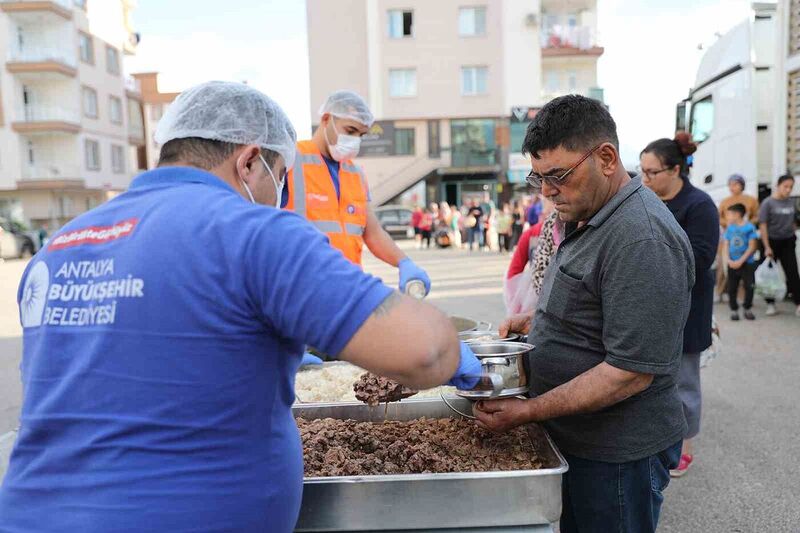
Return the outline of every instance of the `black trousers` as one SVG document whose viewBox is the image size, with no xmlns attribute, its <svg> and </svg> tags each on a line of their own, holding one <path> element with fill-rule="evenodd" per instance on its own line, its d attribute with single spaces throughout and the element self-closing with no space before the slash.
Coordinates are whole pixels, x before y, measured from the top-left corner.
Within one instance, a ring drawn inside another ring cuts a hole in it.
<svg viewBox="0 0 800 533">
<path fill-rule="evenodd" d="M 798 272 L 797 258 L 795 252 L 796 236 L 789 239 L 768 239 L 774 255 L 774 258 L 781 266 L 784 272 L 786 280 L 787 290 L 792 296 L 795 305 L 800 305 L 800 279 Z M 767 303 L 774 304 L 774 300 L 767 299 Z"/>
<path fill-rule="evenodd" d="M 733 269 L 729 267 L 727 271 L 727 290 L 729 298 L 729 303 L 731 311 L 738 311 L 739 306 L 737 300 L 738 291 L 740 282 L 744 282 L 745 296 L 743 306 L 745 310 L 751 309 L 753 301 L 755 280 L 754 278 L 755 270 L 755 264 L 750 264 L 746 263 L 738 269 Z"/>
</svg>

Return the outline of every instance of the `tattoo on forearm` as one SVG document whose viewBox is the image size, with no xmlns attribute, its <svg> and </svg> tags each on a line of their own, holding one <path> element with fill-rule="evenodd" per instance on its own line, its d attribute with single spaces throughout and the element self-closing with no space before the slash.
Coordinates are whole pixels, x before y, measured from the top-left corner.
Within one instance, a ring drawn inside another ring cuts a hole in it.
<svg viewBox="0 0 800 533">
<path fill-rule="evenodd" d="M 387 315 L 395 306 L 399 304 L 402 298 L 399 292 L 393 291 L 374 311 L 372 316 L 381 317 Z"/>
</svg>

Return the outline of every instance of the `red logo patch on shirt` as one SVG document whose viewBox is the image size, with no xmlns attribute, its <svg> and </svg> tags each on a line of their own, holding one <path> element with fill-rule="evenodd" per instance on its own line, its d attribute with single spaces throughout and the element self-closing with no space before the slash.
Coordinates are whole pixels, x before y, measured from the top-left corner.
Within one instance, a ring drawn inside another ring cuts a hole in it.
<svg viewBox="0 0 800 533">
<path fill-rule="evenodd" d="M 115 223 L 110 226 L 93 226 L 70 231 L 53 238 L 48 245 L 48 250 L 52 251 L 85 244 L 101 244 L 115 240 L 130 235 L 138 223 L 138 219 L 134 218 Z"/>
</svg>

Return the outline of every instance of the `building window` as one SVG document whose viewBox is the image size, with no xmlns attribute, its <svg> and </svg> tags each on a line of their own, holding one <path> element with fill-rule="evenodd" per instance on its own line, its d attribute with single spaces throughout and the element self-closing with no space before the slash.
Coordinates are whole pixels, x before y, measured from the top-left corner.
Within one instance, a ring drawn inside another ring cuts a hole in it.
<svg viewBox="0 0 800 533">
<path fill-rule="evenodd" d="M 114 96 L 110 96 L 110 122 L 117 124 L 122 124 L 123 120 L 122 111 L 122 100 L 119 98 Z"/>
<path fill-rule="evenodd" d="M 412 37 L 413 35 L 413 11 L 393 10 L 388 11 L 388 33 L 389 37 L 394 39 Z"/>
<path fill-rule="evenodd" d="M 34 165 L 35 163 L 35 159 L 34 146 L 33 142 L 29 140 L 27 144 L 27 152 L 29 165 Z"/>
<path fill-rule="evenodd" d="M 97 93 L 94 89 L 87 87 L 83 87 L 83 110 L 86 117 L 98 119 L 98 108 Z"/>
<path fill-rule="evenodd" d="M 459 35 L 464 36 L 481 36 L 486 34 L 486 7 L 467 7 L 459 9 Z"/>
<path fill-rule="evenodd" d="M 428 154 L 430 158 L 439 158 L 441 155 L 440 132 L 440 122 L 437 120 L 433 120 L 427 122 L 428 130 Z"/>
<path fill-rule="evenodd" d="M 568 78 L 568 90 L 572 93 L 576 92 L 577 86 L 577 73 L 574 71 L 570 71 L 567 76 Z"/>
<path fill-rule="evenodd" d="M 692 105 L 690 125 L 692 138 L 694 142 L 701 143 L 709 138 L 713 129 L 714 121 L 714 105 L 711 95 Z"/>
<path fill-rule="evenodd" d="M 150 116 L 151 120 L 156 121 L 160 120 L 163 114 L 163 104 L 153 104 L 150 109 Z"/>
<path fill-rule="evenodd" d="M 395 130 L 395 155 L 415 155 L 415 128 L 399 128 Z"/>
<path fill-rule="evenodd" d="M 527 121 L 523 122 L 510 122 L 510 142 L 509 151 L 512 153 L 521 153 L 524 140 L 527 133 L 527 129 L 530 122 Z"/>
<path fill-rule="evenodd" d="M 488 71 L 487 67 L 462 67 L 461 86 L 461 95 L 480 95 L 487 94 L 487 81 Z"/>
<path fill-rule="evenodd" d="M 94 64 L 94 51 L 93 40 L 91 36 L 82 32 L 79 32 L 79 38 L 80 60 L 86 63 Z"/>
<path fill-rule="evenodd" d="M 111 145 L 111 151 L 112 171 L 115 173 L 123 173 L 125 169 L 125 165 L 124 150 L 122 146 L 116 145 Z"/>
<path fill-rule="evenodd" d="M 416 73 L 416 69 L 391 69 L 389 72 L 389 92 L 391 97 L 412 97 L 417 95 Z"/>
<path fill-rule="evenodd" d="M 74 0 L 74 5 L 82 9 L 86 9 L 86 0 Z"/>
<path fill-rule="evenodd" d="M 491 119 L 459 119 L 451 121 L 452 165 L 458 167 L 481 166 L 494 165 L 496 161 L 495 152 L 496 147 L 495 136 L 495 121 Z"/>
<path fill-rule="evenodd" d="M 100 170 L 101 166 L 100 157 L 100 149 L 98 141 L 86 139 L 85 142 L 85 160 L 87 169 L 92 170 Z"/>
<path fill-rule="evenodd" d="M 559 92 L 560 87 L 560 83 L 559 74 L 557 71 L 548 71 L 546 74 L 546 80 L 545 84 L 547 93 L 555 93 Z"/>
<path fill-rule="evenodd" d="M 119 54 L 118 50 L 112 47 L 107 45 L 106 48 L 106 65 L 108 73 L 114 75 L 120 75 L 120 69 Z"/>
</svg>

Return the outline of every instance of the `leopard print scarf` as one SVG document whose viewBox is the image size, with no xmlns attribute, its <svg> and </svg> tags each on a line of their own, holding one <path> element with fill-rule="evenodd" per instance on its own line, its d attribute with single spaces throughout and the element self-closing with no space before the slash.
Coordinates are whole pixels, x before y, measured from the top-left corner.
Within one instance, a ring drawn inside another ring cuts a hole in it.
<svg viewBox="0 0 800 533">
<path fill-rule="evenodd" d="M 534 291 L 537 296 L 541 294 L 545 272 L 557 250 L 557 244 L 556 240 L 561 240 L 557 234 L 560 229 L 560 235 L 563 235 L 563 226 L 556 229 L 555 225 L 564 226 L 558 222 L 558 213 L 553 211 L 543 223 L 541 232 L 536 249 L 532 270 L 532 283 Z"/>
</svg>

